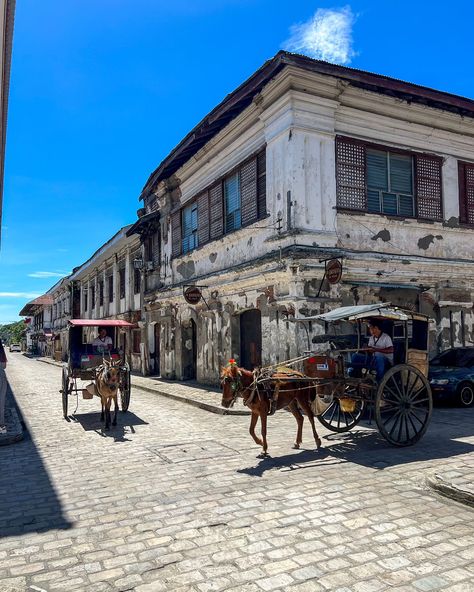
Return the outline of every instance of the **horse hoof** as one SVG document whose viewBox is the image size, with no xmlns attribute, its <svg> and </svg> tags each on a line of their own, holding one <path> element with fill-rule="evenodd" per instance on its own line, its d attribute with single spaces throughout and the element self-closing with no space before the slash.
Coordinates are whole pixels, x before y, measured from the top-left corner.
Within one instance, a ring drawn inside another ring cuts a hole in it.
<svg viewBox="0 0 474 592">
<path fill-rule="evenodd" d="M 317 450 L 319 450 L 321 446 L 321 441 L 319 438 L 316 442 Z"/>
<path fill-rule="evenodd" d="M 300 445 L 295 443 L 292 448 L 295 449 L 300 449 Z"/>
<path fill-rule="evenodd" d="M 270 454 L 267 452 L 263 452 L 261 453 L 256 457 L 259 458 L 270 458 Z"/>
</svg>

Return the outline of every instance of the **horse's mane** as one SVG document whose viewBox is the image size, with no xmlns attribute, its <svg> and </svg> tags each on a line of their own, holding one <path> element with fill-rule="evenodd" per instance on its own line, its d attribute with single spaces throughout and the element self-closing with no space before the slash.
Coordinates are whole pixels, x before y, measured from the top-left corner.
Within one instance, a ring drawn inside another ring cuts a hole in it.
<svg viewBox="0 0 474 592">
<path fill-rule="evenodd" d="M 248 377 L 253 376 L 252 372 L 244 368 L 239 367 L 235 365 L 228 365 L 230 366 L 223 367 L 221 373 L 221 378 L 225 378 L 229 377 L 233 378 L 237 376 L 239 373 Z"/>
</svg>

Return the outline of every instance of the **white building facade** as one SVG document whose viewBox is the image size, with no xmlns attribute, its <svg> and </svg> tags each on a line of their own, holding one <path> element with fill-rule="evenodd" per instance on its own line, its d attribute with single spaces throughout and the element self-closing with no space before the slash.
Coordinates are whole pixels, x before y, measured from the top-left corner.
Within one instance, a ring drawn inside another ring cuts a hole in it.
<svg viewBox="0 0 474 592">
<path fill-rule="evenodd" d="M 155 220 L 155 226 L 141 233 L 140 220 L 134 225 L 143 242 L 156 241 L 158 262 L 147 281 L 144 298 L 144 316 L 147 326 L 146 355 L 160 365 L 151 369 L 167 378 L 194 378 L 205 383 L 217 383 L 220 368 L 231 356 L 247 367 L 286 360 L 308 348 L 308 336 L 302 326 L 291 322 L 291 318 L 317 314 L 337 306 L 384 301 L 418 310 L 432 316 L 431 351 L 474 342 L 474 265 L 471 256 L 474 245 L 474 101 L 392 79 L 280 52 L 209 114 L 172 152 L 150 177 L 142 193 L 145 208 L 143 220 Z M 341 282 L 332 286 L 325 278 L 326 260 L 339 259 L 343 268 Z M 187 286 L 200 286 L 205 300 L 188 305 L 183 295 Z M 309 326 L 309 338 L 323 331 L 323 326 Z"/>
</svg>

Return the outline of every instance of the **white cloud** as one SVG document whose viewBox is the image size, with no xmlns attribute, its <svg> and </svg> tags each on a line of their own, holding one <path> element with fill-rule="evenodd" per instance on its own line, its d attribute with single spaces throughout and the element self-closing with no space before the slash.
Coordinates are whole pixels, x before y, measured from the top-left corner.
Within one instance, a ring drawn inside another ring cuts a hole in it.
<svg viewBox="0 0 474 592">
<path fill-rule="evenodd" d="M 27 298 L 25 299 L 36 298 L 42 295 L 40 294 L 42 293 L 22 292 L 0 292 L 0 298 Z"/>
<path fill-rule="evenodd" d="M 291 37 L 284 44 L 284 48 L 290 51 L 305 54 L 317 59 L 340 64 L 349 64 L 355 53 L 352 47 L 352 28 L 356 18 L 349 5 L 339 9 L 318 9 L 311 19 L 304 23 L 290 26 Z"/>
<path fill-rule="evenodd" d="M 61 272 L 42 271 L 39 271 L 28 274 L 28 277 L 37 278 L 44 278 L 63 277 L 68 274 Z"/>
</svg>

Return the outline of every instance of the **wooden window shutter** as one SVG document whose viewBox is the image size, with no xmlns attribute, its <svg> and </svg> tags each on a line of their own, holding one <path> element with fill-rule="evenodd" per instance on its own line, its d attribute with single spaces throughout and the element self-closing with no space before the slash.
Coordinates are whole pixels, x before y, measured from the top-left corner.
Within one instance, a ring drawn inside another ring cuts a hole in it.
<svg viewBox="0 0 474 592">
<path fill-rule="evenodd" d="M 417 217 L 422 219 L 437 220 L 441 221 L 443 219 L 442 198 L 442 184 L 441 175 L 442 159 L 432 155 L 423 154 L 416 156 L 416 183 L 417 205 Z"/>
<path fill-rule="evenodd" d="M 257 155 L 257 199 L 258 219 L 261 219 L 267 216 L 266 197 L 266 151 L 264 150 Z"/>
<path fill-rule="evenodd" d="M 460 222 L 466 224 L 474 224 L 474 164 L 464 163 L 458 163 L 459 183 L 460 213 Z"/>
<path fill-rule="evenodd" d="M 337 207 L 347 209 L 366 211 L 367 207 L 366 186 L 365 147 L 364 145 L 349 138 L 341 137 L 336 138 L 336 174 L 337 196 Z"/>
<path fill-rule="evenodd" d="M 171 214 L 171 218 L 172 252 L 172 257 L 178 257 L 181 253 L 181 209 Z"/>
<path fill-rule="evenodd" d="M 210 238 L 209 211 L 209 193 L 207 190 L 201 194 L 197 197 L 198 211 L 198 245 L 202 245 L 208 242 Z"/>
<path fill-rule="evenodd" d="M 223 196 L 222 181 L 210 189 L 209 208 L 210 206 L 210 238 L 211 240 L 219 238 L 223 235 L 224 230 L 223 219 Z"/>
<path fill-rule="evenodd" d="M 160 266 L 160 253 L 161 249 L 160 240 L 160 232 L 157 228 L 154 233 L 153 235 L 152 244 L 152 258 L 153 264 L 155 268 Z"/>
<path fill-rule="evenodd" d="M 257 189 L 257 159 L 255 158 L 242 165 L 240 172 L 241 209 L 242 222 L 242 226 L 251 224 L 257 220 L 258 216 Z"/>
</svg>

